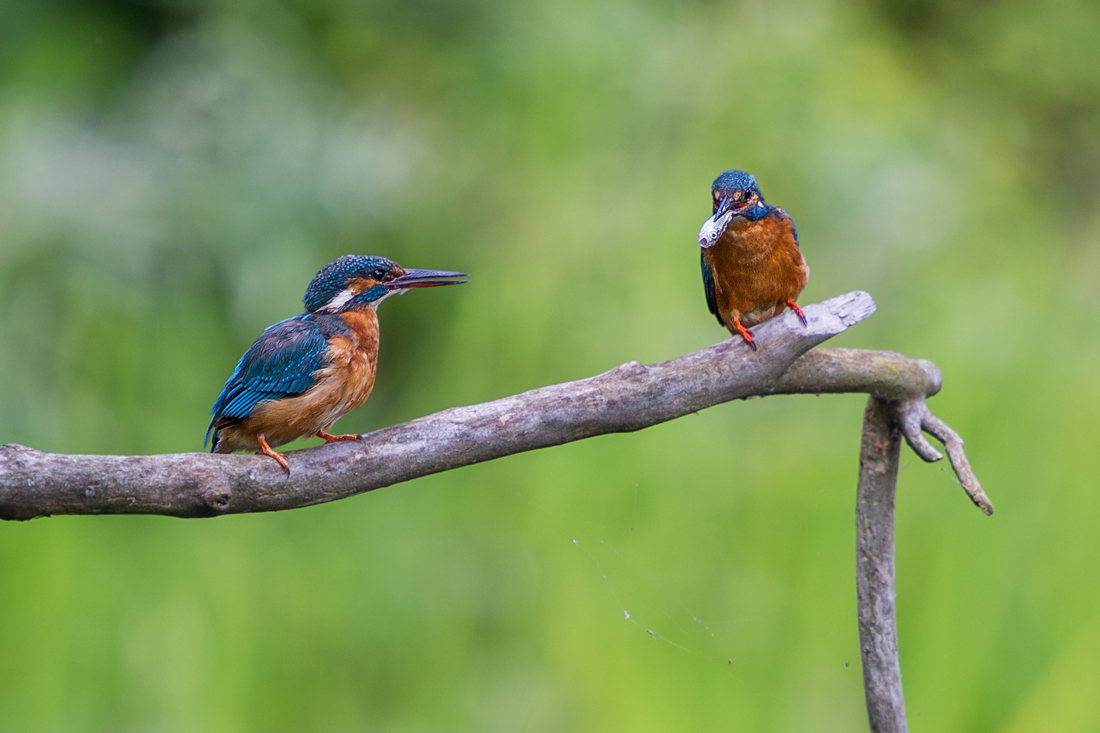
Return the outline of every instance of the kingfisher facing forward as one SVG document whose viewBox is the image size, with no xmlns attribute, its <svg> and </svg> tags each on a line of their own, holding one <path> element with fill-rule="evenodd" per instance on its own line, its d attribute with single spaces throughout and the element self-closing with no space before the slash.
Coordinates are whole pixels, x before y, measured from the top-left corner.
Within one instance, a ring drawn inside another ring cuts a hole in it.
<svg viewBox="0 0 1100 733">
<path fill-rule="evenodd" d="M 346 255 L 324 266 L 311 281 L 304 296 L 305 313 L 269 326 L 244 354 L 214 404 L 206 438 L 213 436 L 211 452 L 230 453 L 245 449 L 272 457 L 289 473 L 285 457 L 272 449 L 305 436 L 317 436 L 328 442 L 359 439 L 357 435 L 333 435 L 327 432 L 339 418 L 363 404 L 374 387 L 379 340 L 377 306 L 388 297 L 410 289 L 464 283 L 465 273 L 425 270 L 408 270 L 383 257 Z"/>
<path fill-rule="evenodd" d="M 720 175 L 712 184 L 713 214 L 703 225 L 699 233 L 702 273 L 707 303 L 710 310 L 732 334 L 740 334 L 753 350 L 757 348 L 749 328 L 779 315 L 785 307 L 791 308 L 806 325 L 805 315 L 795 302 L 808 281 L 809 271 L 799 247 L 797 231 L 791 219 L 783 209 L 766 204 L 752 175 L 738 170 L 730 170 Z"/>
</svg>

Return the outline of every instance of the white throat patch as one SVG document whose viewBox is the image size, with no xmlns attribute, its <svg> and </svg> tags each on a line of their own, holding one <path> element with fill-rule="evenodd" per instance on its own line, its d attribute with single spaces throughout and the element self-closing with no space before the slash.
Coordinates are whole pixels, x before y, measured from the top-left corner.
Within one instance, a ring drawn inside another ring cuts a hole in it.
<svg viewBox="0 0 1100 733">
<path fill-rule="evenodd" d="M 344 289 L 336 295 L 324 306 L 319 310 L 323 312 L 330 313 L 336 312 L 346 304 L 354 297 L 355 293 L 349 289 Z"/>
</svg>

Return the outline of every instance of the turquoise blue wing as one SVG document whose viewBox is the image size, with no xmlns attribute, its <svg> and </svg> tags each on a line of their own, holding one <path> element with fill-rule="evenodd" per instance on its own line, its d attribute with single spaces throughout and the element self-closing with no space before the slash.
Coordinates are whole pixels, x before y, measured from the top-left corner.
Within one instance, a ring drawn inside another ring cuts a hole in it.
<svg viewBox="0 0 1100 733">
<path fill-rule="evenodd" d="M 795 244 L 800 247 L 798 232 L 793 220 L 785 210 L 779 207 L 775 207 L 775 212 L 777 212 L 779 219 L 787 225 L 789 226 L 793 236 Z"/>
<path fill-rule="evenodd" d="M 326 365 L 327 342 L 314 318 L 302 315 L 282 321 L 267 328 L 243 356 L 212 407 L 212 417 L 207 432 L 207 441 L 216 424 L 247 418 L 259 403 L 304 393 L 315 384 L 314 372 Z"/>
<path fill-rule="evenodd" d="M 725 326 L 718 311 L 718 307 L 715 290 L 715 286 L 713 274 L 707 264 L 705 256 L 705 251 L 701 251 L 701 264 L 702 276 L 706 300 L 710 312 L 715 315 L 718 321 L 721 325 Z"/>
</svg>

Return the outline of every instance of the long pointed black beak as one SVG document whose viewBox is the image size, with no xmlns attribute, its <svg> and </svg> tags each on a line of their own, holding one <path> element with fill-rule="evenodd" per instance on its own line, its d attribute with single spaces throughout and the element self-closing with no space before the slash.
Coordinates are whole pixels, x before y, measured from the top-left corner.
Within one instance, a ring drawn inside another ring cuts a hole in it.
<svg viewBox="0 0 1100 733">
<path fill-rule="evenodd" d="M 719 218 L 732 207 L 733 201 L 731 197 L 727 196 L 723 196 L 716 211 L 713 216 L 715 219 Z"/>
<path fill-rule="evenodd" d="M 467 273 L 445 271 L 409 269 L 402 275 L 388 283 L 391 287 L 405 289 L 461 284 L 469 281 L 464 279 L 455 279 L 468 277 Z"/>
</svg>

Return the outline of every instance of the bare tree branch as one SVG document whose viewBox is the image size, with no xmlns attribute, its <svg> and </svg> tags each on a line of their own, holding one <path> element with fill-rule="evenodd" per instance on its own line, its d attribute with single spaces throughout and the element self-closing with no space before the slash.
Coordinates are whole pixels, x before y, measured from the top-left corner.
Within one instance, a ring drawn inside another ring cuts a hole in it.
<svg viewBox="0 0 1100 733">
<path fill-rule="evenodd" d="M 0 519 L 27 519 L 54 514 L 147 513 L 187 517 L 279 510 L 331 501 L 441 471 L 609 432 L 634 431 L 739 397 L 751 395 L 784 373 L 798 355 L 871 315 L 875 306 L 869 295 L 858 291 L 806 309 L 809 325 L 804 327 L 792 316 L 774 319 L 755 330 L 762 350 L 755 354 L 739 337 L 658 365 L 644 366 L 634 361 L 592 378 L 545 387 L 487 403 L 450 409 L 372 433 L 360 441 L 337 443 L 289 453 L 290 476 L 268 457 L 195 453 L 148 456 L 89 456 L 52 454 L 12 445 L 0 448 Z"/>
<path fill-rule="evenodd" d="M 840 349 L 809 351 L 816 345 L 870 316 L 876 307 L 868 294 L 858 291 L 806 307 L 807 327 L 789 313 L 755 328 L 758 352 L 737 338 L 650 367 L 632 361 L 592 378 L 545 387 L 483 404 L 453 408 L 363 436 L 362 441 L 337 443 L 289 453 L 290 477 L 269 458 L 198 453 L 145 456 L 86 456 L 46 453 L 15 444 L 0 447 L 0 519 L 23 520 L 55 514 L 156 514 L 189 517 L 281 510 L 332 501 L 426 475 L 518 453 L 608 433 L 634 431 L 735 399 L 780 394 L 869 393 L 861 449 L 857 509 L 857 577 L 861 647 L 869 719 L 874 733 L 906 732 L 895 617 L 893 524 L 901 435 L 924 461 L 938 461 L 943 457 L 922 434 L 926 432 L 942 441 L 951 463 L 970 499 L 988 515 L 994 510 L 968 463 L 960 436 L 930 412 L 924 400 L 940 391 L 942 380 L 936 365 L 892 352 Z"/>
<path fill-rule="evenodd" d="M 935 462 L 944 458 L 924 436 L 924 431 L 940 440 L 944 445 L 951 464 L 962 486 L 973 503 L 989 516 L 994 512 L 992 503 L 984 492 L 965 455 L 962 438 L 945 423 L 931 413 L 924 399 L 938 393 L 943 383 L 938 369 L 931 361 L 914 359 L 892 352 L 877 352 L 853 349 L 822 349 L 809 352 L 794 362 L 789 370 L 763 394 L 824 393 L 867 393 L 890 403 L 902 434 L 915 453 L 927 462 Z"/>
<path fill-rule="evenodd" d="M 974 503 L 988 515 L 993 515 L 993 505 L 984 492 L 970 465 L 964 450 L 963 439 L 944 422 L 932 414 L 922 399 L 909 405 L 915 404 L 921 418 L 921 428 L 941 441 L 944 445 L 950 462 L 961 484 Z"/>
<path fill-rule="evenodd" d="M 195 453 L 142 456 L 89 456 L 46 453 L 16 445 L 0 446 L 0 518 L 20 520 L 57 514 L 161 514 L 180 517 L 208 517 L 222 514 L 281 510 L 327 502 L 445 470 L 606 433 L 634 431 L 737 398 L 782 393 L 870 392 L 894 401 L 920 401 L 939 390 L 940 375 L 932 364 L 891 353 L 854 350 L 817 351 L 798 358 L 812 347 L 868 317 L 875 309 L 868 294 L 856 291 L 804 309 L 810 324 L 804 328 L 791 313 L 756 328 L 760 350 L 754 353 L 738 337 L 666 362 L 647 367 L 632 361 L 596 377 L 546 387 L 483 404 L 453 408 L 366 435 L 361 441 L 337 443 L 289 453 L 290 477 L 268 458 Z"/>
<path fill-rule="evenodd" d="M 857 492 L 857 588 L 860 641 L 866 701 L 871 733 L 907 733 L 899 660 L 895 610 L 894 521 L 896 483 L 899 464 L 901 430 L 894 405 L 872 395 L 866 406 L 860 453 L 860 471 Z"/>
</svg>

